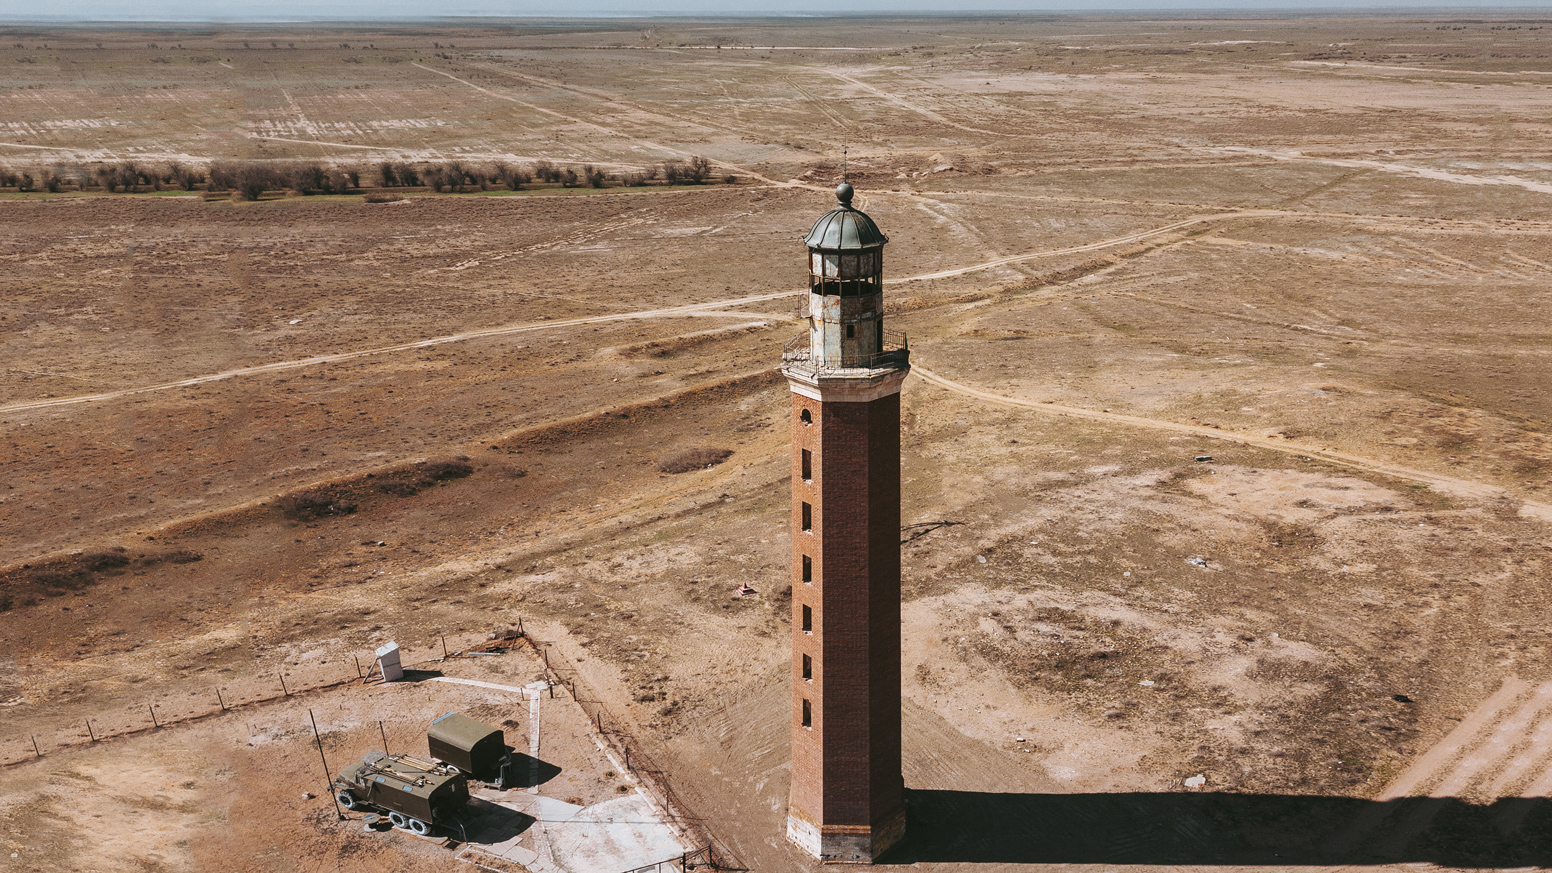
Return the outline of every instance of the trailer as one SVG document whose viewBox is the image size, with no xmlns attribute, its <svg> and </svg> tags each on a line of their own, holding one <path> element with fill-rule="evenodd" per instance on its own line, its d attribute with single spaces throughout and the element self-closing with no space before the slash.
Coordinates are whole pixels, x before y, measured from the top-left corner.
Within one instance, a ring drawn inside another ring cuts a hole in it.
<svg viewBox="0 0 1552 873">
<path fill-rule="evenodd" d="M 449 712 L 433 721 L 428 730 L 429 753 L 432 758 L 477 780 L 494 783 L 499 789 L 507 785 L 511 761 L 510 750 L 505 744 L 503 730 L 455 712 Z"/>
<path fill-rule="evenodd" d="M 422 836 L 430 834 L 434 827 L 448 824 L 469 801 L 467 778 L 457 769 L 404 754 L 388 754 L 374 749 L 357 762 L 343 769 L 333 784 L 336 799 L 342 807 L 353 810 L 372 809 L 384 811 L 393 826 Z"/>
</svg>

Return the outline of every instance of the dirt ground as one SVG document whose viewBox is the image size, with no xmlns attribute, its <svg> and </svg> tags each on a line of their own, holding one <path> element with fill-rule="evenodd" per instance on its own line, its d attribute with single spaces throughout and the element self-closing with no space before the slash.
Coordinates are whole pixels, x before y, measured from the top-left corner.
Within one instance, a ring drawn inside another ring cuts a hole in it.
<svg viewBox="0 0 1552 873">
<path fill-rule="evenodd" d="M 813 869 L 783 842 L 788 611 L 786 388 L 773 368 L 797 321 L 805 272 L 799 237 L 829 205 L 843 156 L 863 206 L 888 234 L 889 328 L 909 334 L 914 368 L 903 401 L 906 770 L 914 836 L 890 861 L 941 870 L 1048 864 L 1550 866 L 1542 708 L 1486 719 L 1508 751 L 1485 760 L 1446 739 L 1502 690 L 1552 681 L 1552 619 L 1544 595 L 1552 525 L 1552 164 L 1546 161 L 1552 19 L 1514 17 L 1219 19 L 1051 17 L 825 21 L 594 22 L 531 26 L 115 31 L 7 28 L 0 35 L 0 166 L 44 168 L 55 162 L 308 158 L 364 169 L 383 159 L 591 163 L 620 170 L 698 154 L 738 177 L 736 185 L 413 196 L 387 205 L 344 196 L 205 203 L 198 196 L 0 193 L 0 755 L 0 870 L 102 870 L 121 857 L 148 871 L 229 867 L 234 826 L 254 869 L 426 869 L 439 861 L 403 841 L 364 843 L 300 798 L 314 766 L 298 726 L 306 698 L 263 706 L 278 741 L 247 747 L 239 713 L 92 745 L 84 726 L 137 730 L 150 715 L 206 712 L 216 690 L 258 698 L 285 676 L 335 680 L 389 638 L 423 655 L 524 619 L 572 660 L 733 857 L 755 871 Z M 348 692 L 332 723 L 342 758 L 365 737 L 367 692 Z M 453 685 L 384 719 L 405 731 L 433 708 L 495 702 Z M 677 474 L 659 468 L 697 446 L 732 451 L 723 464 Z"/>
</svg>

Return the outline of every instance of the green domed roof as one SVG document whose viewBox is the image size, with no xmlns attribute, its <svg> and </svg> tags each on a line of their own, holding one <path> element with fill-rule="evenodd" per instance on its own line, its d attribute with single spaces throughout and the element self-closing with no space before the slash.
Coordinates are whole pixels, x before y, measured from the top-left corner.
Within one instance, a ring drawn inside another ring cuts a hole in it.
<svg viewBox="0 0 1552 873">
<path fill-rule="evenodd" d="M 854 192 L 850 184 L 842 183 L 836 190 L 839 206 L 819 218 L 803 241 L 809 248 L 828 250 L 856 250 L 882 247 L 889 239 L 882 233 L 870 217 L 849 205 Z"/>
</svg>

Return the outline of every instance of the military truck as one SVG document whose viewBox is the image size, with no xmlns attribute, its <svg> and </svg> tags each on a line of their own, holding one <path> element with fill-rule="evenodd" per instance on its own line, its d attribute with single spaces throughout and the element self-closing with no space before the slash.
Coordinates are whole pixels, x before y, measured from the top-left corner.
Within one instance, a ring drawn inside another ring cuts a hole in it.
<svg viewBox="0 0 1552 873">
<path fill-rule="evenodd" d="M 403 754 L 388 754 L 374 749 L 356 763 L 343 769 L 333 784 L 336 798 L 342 807 L 353 810 L 372 809 L 384 811 L 393 826 L 420 835 L 429 835 L 434 827 L 447 824 L 469 801 L 467 778 L 456 769 Z"/>
</svg>

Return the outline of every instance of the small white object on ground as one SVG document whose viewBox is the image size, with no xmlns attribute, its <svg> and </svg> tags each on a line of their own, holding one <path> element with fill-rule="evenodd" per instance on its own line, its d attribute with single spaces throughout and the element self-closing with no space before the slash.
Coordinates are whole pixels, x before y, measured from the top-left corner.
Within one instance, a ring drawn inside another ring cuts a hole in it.
<svg viewBox="0 0 1552 873">
<path fill-rule="evenodd" d="M 1156 683 L 1152 680 L 1141 680 L 1139 684 L 1143 687 L 1153 687 Z"/>
<path fill-rule="evenodd" d="M 983 564 L 987 562 L 986 556 L 978 555 L 976 559 L 978 563 L 982 563 Z"/>
<path fill-rule="evenodd" d="M 1199 774 L 1198 775 L 1185 779 L 1184 782 L 1185 786 L 1189 788 L 1197 788 L 1203 786 L 1206 781 L 1205 775 Z"/>
<path fill-rule="evenodd" d="M 302 319 L 294 319 L 287 322 L 291 325 L 295 325 L 301 323 Z"/>
<path fill-rule="evenodd" d="M 1188 559 L 1188 563 L 1199 568 L 1205 568 L 1209 565 L 1206 559 L 1198 557 L 1195 557 Z"/>
<path fill-rule="evenodd" d="M 1123 577 L 1127 577 L 1128 578 L 1132 575 L 1130 571 L 1126 571 L 1124 572 L 1123 573 Z"/>
</svg>

